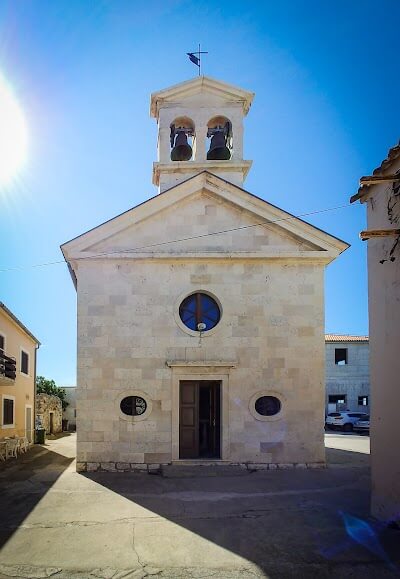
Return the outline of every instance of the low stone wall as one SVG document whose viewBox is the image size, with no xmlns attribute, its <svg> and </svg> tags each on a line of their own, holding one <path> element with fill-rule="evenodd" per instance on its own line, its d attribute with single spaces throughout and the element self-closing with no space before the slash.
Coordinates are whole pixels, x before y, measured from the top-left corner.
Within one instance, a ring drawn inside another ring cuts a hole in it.
<svg viewBox="0 0 400 579">
<path fill-rule="evenodd" d="M 164 464 L 155 463 L 151 464 L 116 462 L 77 462 L 76 468 L 77 472 L 138 472 L 153 473 L 160 472 L 163 466 L 168 466 L 172 463 Z M 299 463 L 233 463 L 227 464 L 223 462 L 219 463 L 212 463 L 212 466 L 238 467 L 251 472 L 262 470 L 277 470 L 300 469 L 321 469 L 327 466 L 325 462 Z M 202 465 L 187 464 L 193 468 L 201 468 Z"/>
</svg>

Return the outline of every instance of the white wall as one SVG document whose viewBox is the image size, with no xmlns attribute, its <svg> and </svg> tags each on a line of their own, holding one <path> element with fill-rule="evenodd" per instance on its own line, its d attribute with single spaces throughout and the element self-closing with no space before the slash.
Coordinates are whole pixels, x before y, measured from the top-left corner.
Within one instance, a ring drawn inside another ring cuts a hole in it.
<svg viewBox="0 0 400 579">
<path fill-rule="evenodd" d="M 68 428 L 76 425 L 76 386 L 60 386 L 65 390 L 66 396 L 66 400 L 69 404 L 67 408 L 63 412 L 63 419 L 68 420 Z"/>
<path fill-rule="evenodd" d="M 400 433 L 399 411 L 400 407 L 400 242 L 393 253 L 394 261 L 390 261 L 390 252 L 396 242 L 396 237 L 382 237 L 368 240 L 368 269 L 369 303 L 371 384 L 371 395 L 373 402 L 371 417 L 372 513 L 381 520 L 399 519 L 400 509 L 400 453 L 399 449 Z M 377 229 L 398 228 L 400 224 L 400 196 L 394 196 L 392 184 L 385 183 L 374 187 L 372 196 L 368 199 L 368 229 Z M 398 159 L 388 172 L 392 174 L 400 169 L 400 159 Z M 389 219 L 388 207 L 393 218 Z"/>
</svg>

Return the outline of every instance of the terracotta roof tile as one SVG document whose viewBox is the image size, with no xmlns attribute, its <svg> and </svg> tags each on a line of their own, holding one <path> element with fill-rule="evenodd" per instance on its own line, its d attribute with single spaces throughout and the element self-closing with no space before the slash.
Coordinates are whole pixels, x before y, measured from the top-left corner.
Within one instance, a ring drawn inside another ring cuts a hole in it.
<svg viewBox="0 0 400 579">
<path fill-rule="evenodd" d="M 387 158 L 382 161 L 379 167 L 376 168 L 373 172 L 374 175 L 378 175 L 380 174 L 390 167 L 393 162 L 400 156 L 400 140 L 399 143 L 391 148 L 389 149 L 388 153 Z"/>
<path fill-rule="evenodd" d="M 373 174 L 378 176 L 383 174 L 387 169 L 389 169 L 393 162 L 397 160 L 400 156 L 400 140 L 399 143 L 389 149 L 387 156 L 381 163 L 378 167 L 374 169 Z M 363 185 L 361 184 L 359 188 L 357 193 L 351 197 L 350 202 L 352 203 L 364 197 L 369 193 L 371 185 Z"/>
<path fill-rule="evenodd" d="M 369 336 L 363 335 L 362 336 L 356 335 L 349 335 L 329 334 L 325 334 L 325 341 L 328 342 L 369 342 Z"/>
<path fill-rule="evenodd" d="M 39 346 L 42 344 L 39 341 L 28 329 L 5 305 L 4 303 L 0 301 L 0 309 L 4 311 L 25 333 Z"/>
</svg>

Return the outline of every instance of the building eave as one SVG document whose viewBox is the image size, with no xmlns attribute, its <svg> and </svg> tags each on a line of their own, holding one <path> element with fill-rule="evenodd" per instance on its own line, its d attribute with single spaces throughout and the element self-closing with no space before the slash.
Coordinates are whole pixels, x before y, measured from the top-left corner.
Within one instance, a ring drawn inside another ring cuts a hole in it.
<svg viewBox="0 0 400 579">
<path fill-rule="evenodd" d="M 365 241 L 371 238 L 382 237 L 395 237 L 400 236 L 400 229 L 396 228 L 397 229 L 389 229 L 369 230 L 361 231 L 359 235 L 360 239 L 363 241 Z"/>
<path fill-rule="evenodd" d="M 267 261 L 295 263 L 303 262 L 326 265 L 333 261 L 338 255 L 324 250 L 320 251 L 304 251 L 292 252 L 284 250 L 278 250 L 273 252 L 259 252 L 233 251 L 228 253 L 210 252 L 204 252 L 200 251 L 176 253 L 148 252 L 114 252 L 110 255 L 106 255 L 102 254 L 98 256 L 90 252 L 81 252 L 79 259 L 90 261 L 91 263 L 102 262 L 106 259 L 109 261 L 140 262 L 138 261 L 153 262 L 169 262 L 173 263 L 178 261 L 185 262 L 223 262 L 228 263 L 235 260 L 240 261 Z"/>
<path fill-rule="evenodd" d="M 352 335 L 332 334 L 325 334 L 325 343 L 341 343 L 345 342 L 354 343 L 369 343 L 369 336 L 365 335 Z"/>
<path fill-rule="evenodd" d="M 389 149 L 387 157 L 383 160 L 379 166 L 373 171 L 373 175 L 382 175 L 386 171 L 391 168 L 393 164 L 400 156 L 400 140 L 397 144 Z"/>
<path fill-rule="evenodd" d="M 384 174 L 390 169 L 391 169 L 396 160 L 400 159 L 400 140 L 399 143 L 389 149 L 387 157 L 383 160 L 379 166 L 374 170 L 372 175 L 368 176 L 364 176 L 360 178 L 360 186 L 356 194 L 350 198 L 350 204 L 360 200 L 361 204 L 366 201 L 369 196 L 373 191 L 374 186 L 383 182 L 396 182 L 400 180 L 400 176 L 399 172 L 392 174 Z"/>
<path fill-rule="evenodd" d="M 42 344 L 40 342 L 20 320 L 14 315 L 12 311 L 8 309 L 3 302 L 0 302 L 0 309 L 2 309 L 12 320 L 15 324 L 37 344 L 37 348 L 38 347 Z"/>
<path fill-rule="evenodd" d="M 151 94 L 150 111 L 150 115 L 157 119 L 159 115 L 160 103 L 173 102 L 198 93 L 205 89 L 216 94 L 223 96 L 228 99 L 236 101 L 242 105 L 245 116 L 248 113 L 254 97 L 254 93 L 224 82 L 212 78 L 207 76 L 201 76 L 188 80 L 157 92 Z"/>
<path fill-rule="evenodd" d="M 200 175 L 201 172 L 211 172 L 204 168 L 205 164 L 209 163 L 214 170 L 220 169 L 226 173 L 237 172 L 241 172 L 244 181 L 252 165 L 252 161 L 248 160 L 237 161 L 223 160 L 218 161 L 209 161 L 201 162 L 185 161 L 175 162 L 175 164 L 155 162 L 153 164 L 153 174 L 152 181 L 154 185 L 159 186 L 161 173 L 169 173 L 184 174 L 185 172 L 198 170 Z"/>
<path fill-rule="evenodd" d="M 276 206 L 232 183 L 207 171 L 195 175 L 131 209 L 62 245 L 61 249 L 67 262 L 72 263 L 74 259 L 98 257 L 92 252 L 87 253 L 86 248 L 93 245 L 135 223 L 137 219 L 141 220 L 150 216 L 178 199 L 181 189 L 192 183 L 192 192 L 196 189 L 209 189 L 222 196 L 220 183 L 224 184 L 224 198 L 233 202 L 266 220 L 265 224 L 272 223 L 277 223 L 289 233 L 297 235 L 324 249 L 327 257 L 332 251 L 337 256 L 348 248 L 349 244 L 338 238 Z M 153 203 L 158 203 L 158 208 L 150 208 Z M 134 214 L 134 210 L 140 210 L 139 216 Z M 189 188 L 187 195 L 192 194 Z M 103 232 L 99 231 L 103 227 Z"/>
</svg>

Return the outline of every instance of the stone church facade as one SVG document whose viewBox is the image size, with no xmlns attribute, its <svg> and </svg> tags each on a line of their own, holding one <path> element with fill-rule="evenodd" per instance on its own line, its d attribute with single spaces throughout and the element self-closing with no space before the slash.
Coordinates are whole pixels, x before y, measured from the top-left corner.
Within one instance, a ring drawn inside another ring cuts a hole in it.
<svg viewBox="0 0 400 579">
<path fill-rule="evenodd" d="M 159 124 L 158 159 L 153 168 L 153 183 L 158 185 L 160 194 L 61 246 L 78 290 L 77 470 L 146 470 L 172 463 L 203 463 L 245 464 L 252 468 L 325 465 L 323 434 L 324 400 L 324 267 L 346 249 L 348 245 L 241 188 L 252 162 L 243 159 L 243 120 L 250 107 L 254 94 L 207 77 L 200 77 L 151 95 L 151 113 Z"/>
</svg>

